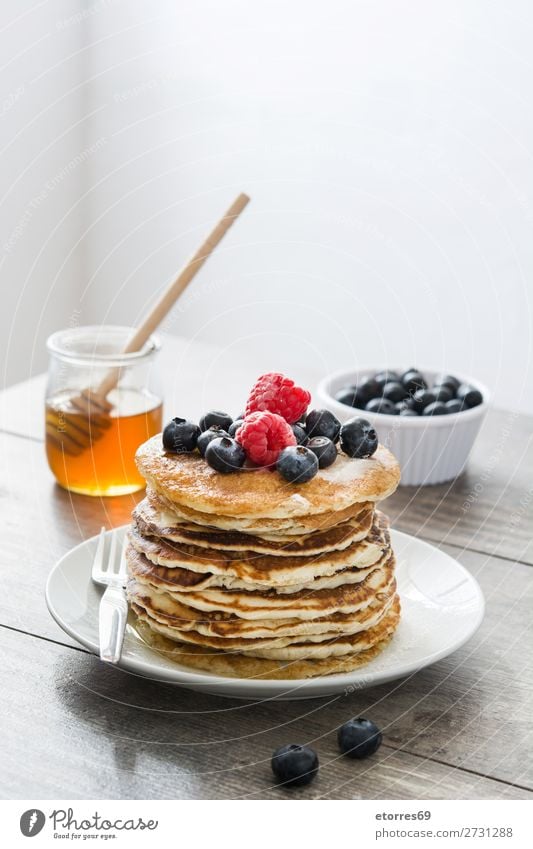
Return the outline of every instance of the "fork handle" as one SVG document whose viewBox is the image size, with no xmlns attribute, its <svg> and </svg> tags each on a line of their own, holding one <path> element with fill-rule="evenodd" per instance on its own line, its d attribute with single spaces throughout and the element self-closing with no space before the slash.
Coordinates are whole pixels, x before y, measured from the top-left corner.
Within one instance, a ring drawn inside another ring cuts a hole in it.
<svg viewBox="0 0 533 849">
<path fill-rule="evenodd" d="M 128 611 L 128 606 L 124 590 L 118 586 L 108 586 L 101 599 L 99 611 L 99 632 L 100 658 L 105 662 L 116 663 L 120 660 Z"/>
</svg>

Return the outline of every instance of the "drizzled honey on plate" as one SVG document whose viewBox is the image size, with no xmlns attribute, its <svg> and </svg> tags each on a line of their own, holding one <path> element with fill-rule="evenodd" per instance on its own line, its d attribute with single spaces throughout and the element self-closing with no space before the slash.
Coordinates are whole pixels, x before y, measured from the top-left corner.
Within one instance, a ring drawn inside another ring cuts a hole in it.
<svg viewBox="0 0 533 849">
<path fill-rule="evenodd" d="M 115 390 L 109 396 L 113 403 L 110 413 L 99 416 L 94 422 L 74 407 L 69 397 L 64 395 L 48 399 L 46 405 L 46 450 L 49 466 L 60 485 L 73 492 L 96 496 L 120 495 L 135 492 L 145 485 L 134 463 L 135 453 L 140 444 L 162 430 L 162 404 L 152 396 L 145 396 L 138 392 Z"/>
</svg>

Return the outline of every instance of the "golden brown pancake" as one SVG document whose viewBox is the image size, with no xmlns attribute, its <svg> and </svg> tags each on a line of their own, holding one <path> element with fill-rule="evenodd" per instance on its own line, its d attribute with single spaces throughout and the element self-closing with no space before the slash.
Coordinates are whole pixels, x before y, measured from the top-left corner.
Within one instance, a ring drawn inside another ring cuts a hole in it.
<svg viewBox="0 0 533 849">
<path fill-rule="evenodd" d="M 188 522 L 201 528 L 214 528 L 258 535 L 265 539 L 272 539 L 278 541 L 286 537 L 290 542 L 290 537 L 335 527 L 341 522 L 358 517 L 363 506 L 369 506 L 370 502 L 355 503 L 341 510 L 332 511 L 286 518 L 262 518 L 242 516 L 236 517 L 212 513 L 203 513 L 183 505 L 178 505 L 166 498 L 162 490 L 155 491 L 152 487 L 147 487 L 147 496 L 149 500 L 163 506 L 168 513 L 170 521 L 176 520 Z"/>
<path fill-rule="evenodd" d="M 163 450 L 160 435 L 146 442 L 137 452 L 137 463 L 148 484 L 146 498 L 135 508 L 126 555 L 128 573 L 127 591 L 136 631 L 150 646 L 181 663 L 219 675 L 283 679 L 293 679 L 351 670 L 373 659 L 387 644 L 399 621 L 400 609 L 387 521 L 374 505 L 395 490 L 400 476 L 397 462 L 382 445 L 370 459 L 354 459 L 339 453 L 336 462 L 305 484 L 288 484 L 277 471 L 249 467 L 227 476 L 212 469 L 199 454 L 171 455 Z"/>
<path fill-rule="evenodd" d="M 313 619 L 336 613 L 351 613 L 366 607 L 379 593 L 384 591 L 392 582 L 394 573 L 394 557 L 390 553 L 388 558 L 383 560 L 362 580 L 353 584 L 344 584 L 338 587 L 315 590 L 304 590 L 288 594 L 279 594 L 274 591 L 256 592 L 237 591 L 220 589 L 194 590 L 183 592 L 156 590 L 131 578 L 128 583 L 128 593 L 130 597 L 142 592 L 149 594 L 153 605 L 156 601 L 159 610 L 172 616 L 178 616 L 193 622 L 219 621 L 225 618 L 232 621 L 236 619 L 255 620 L 296 618 L 303 619 Z M 239 623 L 233 621 L 235 629 Z"/>
<path fill-rule="evenodd" d="M 398 462 L 384 446 L 380 445 L 374 455 L 367 459 L 352 459 L 341 453 L 330 467 L 320 470 L 310 482 L 295 485 L 288 483 L 277 473 L 265 468 L 244 469 L 229 475 L 220 474 L 209 466 L 199 454 L 167 454 L 163 448 L 160 434 L 141 445 L 136 454 L 136 462 L 140 472 L 153 489 L 163 493 L 167 502 L 193 509 L 202 513 L 254 518 L 288 518 L 341 510 L 356 503 L 383 499 L 396 489 L 400 475 Z"/>
<path fill-rule="evenodd" d="M 161 600 L 161 596 L 150 589 L 131 580 L 128 585 L 128 594 L 131 602 L 146 612 L 150 618 L 171 629 L 196 633 L 211 638 L 256 640 L 334 633 L 351 633 L 357 630 L 358 624 L 366 614 L 366 609 L 374 611 L 382 609 L 396 591 L 396 583 L 394 579 L 374 597 L 369 599 L 367 604 L 361 604 L 358 608 L 347 613 L 341 612 L 332 613 L 312 619 L 300 619 L 296 617 L 256 620 L 243 619 L 233 615 L 225 614 L 221 617 L 199 617 L 197 612 L 178 602 L 167 599 Z"/>
<path fill-rule="evenodd" d="M 351 671 L 373 660 L 385 649 L 399 621 L 400 607 L 398 601 L 375 628 L 354 636 L 350 645 L 351 649 L 348 654 L 318 659 L 300 659 L 287 662 L 271 659 L 249 657 L 241 654 L 226 652 L 175 642 L 158 634 L 146 624 L 146 614 L 139 608 L 135 609 L 136 617 L 132 623 L 141 640 L 163 655 L 183 665 L 224 677 L 278 680 L 294 680 Z"/>
<path fill-rule="evenodd" d="M 300 535 L 273 534 L 269 537 L 255 535 L 241 532 L 208 527 L 182 521 L 165 510 L 165 506 L 160 500 L 157 508 L 157 496 L 152 494 L 137 505 L 133 512 L 133 521 L 140 534 L 146 537 L 158 537 L 176 543 L 211 549 L 253 552 L 289 557 L 296 555 L 312 555 L 327 551 L 344 549 L 353 543 L 366 537 L 372 526 L 374 507 L 368 503 L 362 503 L 356 515 L 335 525 Z"/>
<path fill-rule="evenodd" d="M 371 532 L 365 539 L 340 550 L 334 550 L 311 556 L 299 556 L 285 557 L 261 554 L 251 551 L 235 551 L 201 548 L 171 542 L 160 538 L 143 536 L 135 525 L 129 530 L 130 545 L 155 566 L 164 567 L 165 571 L 153 572 L 156 586 L 160 580 L 177 590 L 209 585 L 230 587 L 240 585 L 245 589 L 247 583 L 263 589 L 274 588 L 279 592 L 292 592 L 294 587 L 317 587 L 316 578 L 330 576 L 347 569 L 355 567 L 365 569 L 380 559 L 390 545 L 390 538 L 384 522 L 384 517 L 380 513 Z M 139 572 L 139 559 L 128 549 L 128 560 Z M 201 573 L 211 580 L 201 581 L 195 573 Z"/>
</svg>

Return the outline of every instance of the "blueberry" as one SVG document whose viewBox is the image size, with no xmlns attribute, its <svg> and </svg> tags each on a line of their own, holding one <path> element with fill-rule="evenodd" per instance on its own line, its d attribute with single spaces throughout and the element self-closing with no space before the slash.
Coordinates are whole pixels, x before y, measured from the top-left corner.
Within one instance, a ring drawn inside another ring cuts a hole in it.
<svg viewBox="0 0 533 849">
<path fill-rule="evenodd" d="M 444 402 L 439 401 L 435 401 L 424 407 L 422 414 L 423 416 L 442 415 L 447 415 L 448 411 Z"/>
<path fill-rule="evenodd" d="M 319 466 L 319 468 L 325 468 L 333 464 L 337 458 L 337 449 L 333 441 L 323 436 L 315 436 L 308 441 L 307 446 L 317 457 Z"/>
<path fill-rule="evenodd" d="M 228 429 L 228 433 L 230 437 L 234 438 L 237 430 L 243 423 L 243 419 L 235 419 Z"/>
<path fill-rule="evenodd" d="M 374 377 L 375 382 L 377 383 L 381 391 L 382 391 L 385 385 L 390 382 L 399 382 L 399 376 L 396 372 L 388 370 L 384 370 L 375 374 Z"/>
<path fill-rule="evenodd" d="M 179 454 L 184 453 L 189 453 L 195 450 L 200 432 L 200 428 L 193 422 L 180 418 L 176 417 L 169 422 L 164 429 L 162 437 L 163 446 L 167 452 Z"/>
<path fill-rule="evenodd" d="M 419 389 L 414 392 L 412 399 L 412 406 L 415 411 L 421 414 L 425 407 L 435 402 L 435 395 L 425 389 Z"/>
<path fill-rule="evenodd" d="M 376 398 L 371 400 L 366 404 L 365 409 L 366 411 L 374 413 L 378 413 L 388 415 L 393 415 L 395 411 L 394 410 L 394 404 L 387 399 L 381 398 Z"/>
<path fill-rule="evenodd" d="M 245 412 L 241 412 L 236 416 L 234 417 L 233 421 L 237 421 L 238 420 L 242 421 L 246 417 L 246 413 Z"/>
<path fill-rule="evenodd" d="M 228 436 L 223 436 L 211 440 L 207 446 L 205 453 L 205 459 L 210 466 L 217 471 L 223 473 L 229 473 L 237 471 L 243 466 L 246 458 L 244 450 L 240 444 Z"/>
<path fill-rule="evenodd" d="M 374 454 L 378 446 L 378 439 L 376 431 L 366 419 L 360 418 L 352 418 L 342 425 L 340 434 L 341 446 L 342 451 L 352 458 L 360 458 L 369 457 Z"/>
<path fill-rule="evenodd" d="M 319 466 L 318 459 L 315 453 L 306 447 L 298 445 L 284 448 L 280 453 L 276 464 L 276 468 L 287 481 L 293 483 L 303 483 L 312 479 L 317 473 Z"/>
<path fill-rule="evenodd" d="M 412 407 L 412 398 L 407 398 L 403 400 L 394 404 L 395 414 L 399 415 L 404 413 L 404 411 L 409 410 L 410 413 L 414 411 Z"/>
<path fill-rule="evenodd" d="M 427 383 L 421 373 L 416 370 L 412 369 L 403 374 L 401 381 L 407 392 L 411 394 L 415 393 L 418 390 L 422 390 L 427 389 Z"/>
<path fill-rule="evenodd" d="M 335 443 L 338 441 L 341 426 L 339 420 L 329 410 L 322 409 L 318 410 L 312 410 L 307 414 L 306 423 L 306 432 L 308 437 L 325 436 Z"/>
<path fill-rule="evenodd" d="M 483 397 L 480 391 L 466 384 L 459 385 L 457 392 L 457 398 L 463 402 L 463 408 L 472 408 L 479 405 L 483 402 Z"/>
<path fill-rule="evenodd" d="M 453 399 L 445 403 L 445 405 L 448 414 L 453 414 L 461 412 L 464 408 L 463 406 L 463 402 L 458 399 Z"/>
<path fill-rule="evenodd" d="M 307 434 L 305 430 L 301 425 L 297 424 L 292 424 L 291 428 L 298 444 L 303 445 L 307 443 L 308 438 Z"/>
<path fill-rule="evenodd" d="M 338 743 L 342 753 L 351 758 L 358 759 L 365 758 L 377 751 L 382 742 L 382 734 L 378 727 L 372 722 L 361 717 L 356 719 L 351 719 L 338 729 Z"/>
<path fill-rule="evenodd" d="M 374 377 L 368 377 L 359 384 L 358 389 L 363 400 L 365 402 L 377 397 L 381 397 L 381 386 Z"/>
<path fill-rule="evenodd" d="M 401 383 L 392 381 L 385 384 L 383 388 L 383 397 L 391 402 L 396 403 L 404 399 L 407 393 L 405 389 Z"/>
<path fill-rule="evenodd" d="M 287 786 L 303 786 L 309 784 L 317 774 L 319 766 L 318 756 L 314 750 L 307 746 L 296 744 L 290 744 L 281 747 L 274 751 L 271 762 L 272 771 L 277 780 Z"/>
<path fill-rule="evenodd" d="M 413 416 L 418 417 L 418 413 L 413 409 L 409 407 L 404 407 L 399 413 L 400 416 Z"/>
<path fill-rule="evenodd" d="M 231 436 L 229 432 L 216 425 L 213 425 L 198 436 L 197 446 L 202 457 L 205 457 L 205 453 L 208 445 L 213 439 L 223 437 Z"/>
<path fill-rule="evenodd" d="M 448 386 L 452 391 L 453 395 L 455 395 L 460 385 L 460 381 L 455 377 L 451 375 L 440 375 L 435 381 L 435 385 L 444 385 Z"/>
<path fill-rule="evenodd" d="M 199 424 L 202 432 L 207 430 L 214 425 L 220 426 L 223 430 L 228 431 L 229 428 L 233 421 L 232 417 L 226 413 L 219 411 L 208 411 L 200 420 Z"/>
<path fill-rule="evenodd" d="M 335 400 L 348 406 L 357 407 L 364 404 L 360 396 L 358 396 L 356 387 L 345 387 L 337 392 L 335 395 Z"/>
<path fill-rule="evenodd" d="M 435 396 L 436 400 L 440 402 L 445 403 L 453 399 L 455 393 L 450 386 L 446 384 L 440 385 L 435 385 L 432 390 Z"/>
</svg>

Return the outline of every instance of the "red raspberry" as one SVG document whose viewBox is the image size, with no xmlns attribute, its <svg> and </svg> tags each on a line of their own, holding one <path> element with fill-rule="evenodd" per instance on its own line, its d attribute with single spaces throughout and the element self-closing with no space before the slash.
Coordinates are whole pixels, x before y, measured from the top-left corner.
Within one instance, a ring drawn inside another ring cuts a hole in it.
<svg viewBox="0 0 533 849">
<path fill-rule="evenodd" d="M 258 378 L 250 394 L 246 407 L 246 416 L 254 412 L 267 410 L 283 417 L 287 422 L 292 423 L 297 422 L 306 410 L 311 400 L 311 394 L 306 390 L 296 386 L 293 381 L 278 373 L 268 373 Z"/>
<path fill-rule="evenodd" d="M 288 446 L 296 445 L 296 438 L 290 426 L 281 416 L 268 411 L 258 411 L 246 416 L 244 422 L 236 431 L 235 438 L 243 447 L 248 458 L 254 463 L 261 466 L 274 465 L 282 449 Z"/>
</svg>

